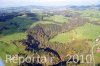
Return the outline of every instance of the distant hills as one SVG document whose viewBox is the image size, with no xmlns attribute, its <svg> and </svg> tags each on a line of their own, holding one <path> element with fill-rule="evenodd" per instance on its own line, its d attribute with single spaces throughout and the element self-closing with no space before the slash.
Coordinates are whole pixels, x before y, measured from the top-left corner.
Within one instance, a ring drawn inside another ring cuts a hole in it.
<svg viewBox="0 0 100 66">
<path fill-rule="evenodd" d="M 48 6 L 50 7 L 46 6 L 28 6 L 14 7 L 4 8 L 0 8 L 0 13 L 4 13 L 9 12 L 7 13 L 12 12 L 29 12 L 33 11 L 31 12 L 35 11 L 33 12 L 37 11 L 35 12 L 40 11 L 38 12 L 49 10 L 65 10 L 69 9 L 74 10 L 81 10 L 94 9 L 100 10 L 100 4 L 96 5 L 92 5 L 86 6 L 58 6 L 52 7 Z"/>
</svg>

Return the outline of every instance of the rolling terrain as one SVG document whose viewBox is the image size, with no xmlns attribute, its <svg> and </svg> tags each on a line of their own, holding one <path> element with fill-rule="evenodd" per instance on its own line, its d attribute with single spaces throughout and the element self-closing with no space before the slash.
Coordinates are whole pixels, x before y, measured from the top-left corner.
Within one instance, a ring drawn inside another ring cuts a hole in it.
<svg viewBox="0 0 100 66">
<path fill-rule="evenodd" d="M 27 6 L 28 7 L 20 7 L 5 9 L 1 9 L 0 12 L 0 53 L 0 57 L 2 57 L 5 61 L 6 54 L 15 55 L 27 57 L 28 56 L 32 56 L 33 52 L 34 53 L 36 57 L 36 54 L 43 56 L 46 56 L 47 58 L 52 57 L 54 57 L 54 59 L 53 63 L 30 63 L 23 62 L 23 63 L 18 66 L 21 66 L 51 66 L 62 66 L 59 64 L 63 64 L 63 66 L 76 66 L 74 65 L 81 66 L 93 66 L 93 61 L 92 59 L 91 63 L 87 63 L 86 59 L 84 58 L 85 59 L 78 58 L 80 59 L 75 58 L 72 60 L 73 55 L 78 54 L 78 55 L 82 55 L 85 57 L 89 54 L 91 54 L 91 49 L 93 45 L 93 43 L 100 35 L 100 7 L 98 6 L 94 6 L 94 8 L 92 8 L 93 6 L 84 7 L 80 6 L 81 7 L 76 6 L 70 7 L 63 7 L 67 9 L 59 11 L 58 7 L 56 8 L 39 7 L 35 6 L 33 7 L 32 5 L 31 7 Z M 96 64 L 94 65 L 99 66 L 100 62 L 99 58 L 100 54 L 100 53 L 96 53 L 94 54 L 95 56 Z M 6 66 L 17 66 L 19 65 L 17 64 L 19 63 L 6 63 L 4 60 Z M 70 62 L 72 63 L 68 63 L 68 59 Z M 73 61 L 73 60 L 76 62 L 75 64 Z M 80 63 L 83 61 L 84 61 L 84 63 Z M 71 59 L 70 56 L 67 55 L 71 55 Z M 95 48 L 94 51 L 96 50 Z M 14 9 L 16 10 L 13 10 Z M 33 51 L 34 50 L 36 51 Z M 88 59 L 89 61 L 89 58 Z"/>
</svg>

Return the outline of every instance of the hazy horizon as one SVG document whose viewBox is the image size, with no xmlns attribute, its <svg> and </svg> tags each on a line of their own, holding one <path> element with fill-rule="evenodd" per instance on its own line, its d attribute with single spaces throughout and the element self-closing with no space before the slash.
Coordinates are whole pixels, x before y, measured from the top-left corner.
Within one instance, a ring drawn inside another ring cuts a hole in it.
<svg viewBox="0 0 100 66">
<path fill-rule="evenodd" d="M 94 5 L 100 4 L 100 0 L 15 0 L 17 1 L 13 0 L 0 0 L 0 8 L 13 7 L 26 6 L 30 5 L 43 6 L 68 6 L 66 5 L 71 6 L 76 5 L 77 6 L 81 6 Z"/>
</svg>

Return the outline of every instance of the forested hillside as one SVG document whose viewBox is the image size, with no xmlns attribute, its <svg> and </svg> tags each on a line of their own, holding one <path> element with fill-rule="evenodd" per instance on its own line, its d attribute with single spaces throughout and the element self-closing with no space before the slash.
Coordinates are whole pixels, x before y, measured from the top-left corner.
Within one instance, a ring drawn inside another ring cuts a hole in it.
<svg viewBox="0 0 100 66">
<path fill-rule="evenodd" d="M 91 49 L 94 44 L 93 43 L 100 35 L 100 10 L 99 6 L 95 6 L 92 8 L 94 6 L 83 7 L 82 6 L 80 7 L 72 6 L 74 7 L 63 7 L 67 9 L 65 10 L 55 10 L 56 8 L 36 7 L 32 7 L 32 5 L 29 9 L 29 7 L 24 8 L 26 7 L 15 8 L 17 9 L 13 10 L 14 8 L 5 9 L 1 9 L 0 12 L 0 52 L 0 57 L 4 59 L 3 60 L 7 59 L 6 58 L 6 55 L 9 54 L 13 56 L 12 58 L 16 56 L 17 54 L 17 57 L 23 56 L 25 58 L 29 56 L 32 57 L 37 55 L 37 54 L 41 56 L 46 56 L 46 58 L 54 57 L 52 63 L 39 63 L 35 61 L 35 62 L 28 63 L 26 62 L 21 63 L 19 66 L 61 66 L 61 64 L 64 66 L 93 66 L 93 60 L 88 62 L 90 62 L 91 63 L 87 63 L 87 60 L 90 60 L 90 58 L 84 59 L 79 58 L 79 60 L 76 56 L 73 60 L 73 56 L 78 54 L 79 55 L 86 57 L 87 57 L 87 55 L 91 54 Z M 95 57 L 94 59 L 96 60 L 95 65 L 98 66 L 99 66 L 100 62 L 99 58 L 100 54 L 99 53 L 95 53 Z M 4 62 L 6 66 L 18 66 L 18 63 L 7 63 L 4 61 Z M 84 62 L 84 63 L 81 62 L 85 61 Z M 95 48 L 94 51 L 96 50 Z M 69 62 L 71 63 L 68 63 Z"/>
</svg>

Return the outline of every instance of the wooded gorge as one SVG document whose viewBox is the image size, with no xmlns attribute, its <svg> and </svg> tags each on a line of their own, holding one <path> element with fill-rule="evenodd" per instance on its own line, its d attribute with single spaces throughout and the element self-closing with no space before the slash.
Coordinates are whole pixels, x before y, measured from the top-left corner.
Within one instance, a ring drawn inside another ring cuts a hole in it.
<svg viewBox="0 0 100 66">
<path fill-rule="evenodd" d="M 47 59 L 47 61 L 51 61 L 49 60 L 52 56 L 53 58 L 53 59 L 51 63 L 46 63 L 48 62 L 42 63 L 38 63 L 36 60 L 37 59 L 36 57 L 34 62 L 29 62 L 31 63 L 24 62 L 19 65 L 17 64 L 19 63 L 7 63 L 4 61 L 6 66 L 62 66 L 60 65 L 67 66 L 92 66 L 93 64 L 93 60 L 89 62 L 91 62 L 92 63 L 87 63 L 87 59 L 88 61 L 91 59 L 87 58 L 83 58 L 86 57 L 87 57 L 87 55 L 91 54 L 91 49 L 93 45 L 93 43 L 100 34 L 100 21 L 99 17 L 100 13 L 99 10 L 90 9 L 89 11 L 88 9 L 78 10 L 72 9 L 72 8 L 60 11 L 49 9 L 45 10 L 42 10 L 38 8 L 40 10 L 35 12 L 35 11 L 30 10 L 28 12 L 27 10 L 21 11 L 19 9 L 17 10 L 12 10 L 5 13 L 5 11 L 3 12 L 0 11 L 0 57 L 1 57 L 5 60 L 6 55 L 9 54 L 13 56 L 12 58 L 16 56 L 17 54 L 17 57 L 23 56 L 25 58 L 30 57 L 32 58 L 33 56 L 37 57 L 38 55 L 41 56 L 45 56 Z M 100 54 L 95 52 L 96 65 L 99 66 L 99 62 L 100 64 L 98 57 L 99 59 Z M 78 59 L 76 56 L 73 60 L 74 55 L 78 55 L 82 57 Z M 84 61 L 84 63 L 81 62 Z M 39 59 L 41 60 L 40 57 Z M 95 15 L 94 13 L 95 11 Z"/>
</svg>

